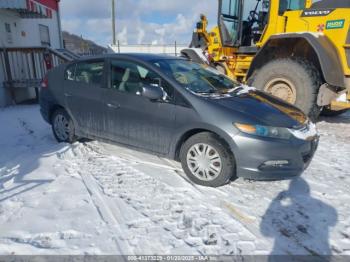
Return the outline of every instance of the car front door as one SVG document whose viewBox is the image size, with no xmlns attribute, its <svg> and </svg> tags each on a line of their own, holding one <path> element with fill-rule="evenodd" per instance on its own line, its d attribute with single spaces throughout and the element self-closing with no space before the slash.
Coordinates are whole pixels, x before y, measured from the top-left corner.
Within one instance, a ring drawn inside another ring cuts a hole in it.
<svg viewBox="0 0 350 262">
<path fill-rule="evenodd" d="M 96 60 L 92 61 L 82 61 L 68 66 L 65 72 L 64 89 L 64 94 L 66 101 L 66 109 L 72 117 L 78 129 L 83 135 L 102 136 L 103 126 L 103 118 L 105 107 L 104 107 L 102 87 L 105 85 L 104 68 L 105 60 Z"/>
<path fill-rule="evenodd" d="M 108 131 L 113 140 L 133 146 L 146 149 L 157 153 L 164 154 L 168 153 L 171 139 L 174 131 L 175 123 L 175 105 L 173 99 L 173 88 L 150 69 L 135 62 L 127 60 L 114 59 L 110 61 L 110 71 L 109 75 L 110 81 L 109 87 L 105 92 L 105 98 L 107 106 L 109 110 Z M 143 85 L 159 85 L 164 91 L 164 98 L 159 101 L 154 101 L 142 96 L 142 89 Z"/>
</svg>

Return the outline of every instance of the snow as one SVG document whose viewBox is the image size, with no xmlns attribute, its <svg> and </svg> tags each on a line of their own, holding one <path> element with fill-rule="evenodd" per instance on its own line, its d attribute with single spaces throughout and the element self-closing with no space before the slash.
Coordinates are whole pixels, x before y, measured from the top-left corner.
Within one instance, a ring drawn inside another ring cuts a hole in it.
<svg viewBox="0 0 350 262">
<path fill-rule="evenodd" d="M 239 179 L 221 188 L 216 189 L 197 186 L 190 182 L 183 173 L 179 163 L 116 146 L 94 141 L 70 145 L 56 143 L 49 125 L 42 120 L 37 106 L 19 106 L 0 110 L 0 255 L 15 254 L 27 255 L 32 254 L 143 254 L 170 254 L 174 255 L 217 254 L 350 254 L 350 142 L 350 114 L 335 118 L 324 118 L 316 125 L 321 136 L 319 148 L 311 165 L 302 177 L 293 180 L 270 182 L 256 182 Z"/>
<path fill-rule="evenodd" d="M 232 90 L 232 92 L 238 91 L 237 94 L 238 96 L 250 93 L 252 91 L 256 91 L 256 89 L 257 88 L 246 85 L 241 85 L 237 87 Z"/>
</svg>

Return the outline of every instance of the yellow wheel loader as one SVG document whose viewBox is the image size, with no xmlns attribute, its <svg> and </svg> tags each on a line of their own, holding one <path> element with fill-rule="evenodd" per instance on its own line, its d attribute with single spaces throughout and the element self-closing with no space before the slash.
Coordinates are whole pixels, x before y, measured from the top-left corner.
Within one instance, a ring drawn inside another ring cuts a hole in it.
<svg viewBox="0 0 350 262">
<path fill-rule="evenodd" d="M 313 119 L 317 118 L 321 112 L 326 115 L 338 115 L 350 108 L 350 0 L 323 0 L 319 1 L 305 0 L 219 0 L 218 24 L 211 31 L 207 31 L 208 23 L 207 19 L 203 14 L 194 33 L 190 48 L 182 51 L 183 55 L 197 62 L 203 62 L 215 67 L 235 80 L 248 84 L 280 98 L 300 108 Z"/>
</svg>

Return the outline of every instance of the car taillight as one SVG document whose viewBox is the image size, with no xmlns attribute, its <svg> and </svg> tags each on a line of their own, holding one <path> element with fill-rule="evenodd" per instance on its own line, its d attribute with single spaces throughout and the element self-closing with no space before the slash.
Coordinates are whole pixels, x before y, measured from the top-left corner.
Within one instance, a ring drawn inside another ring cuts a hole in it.
<svg viewBox="0 0 350 262">
<path fill-rule="evenodd" d="M 43 89 L 47 89 L 48 87 L 48 78 L 49 77 L 45 76 L 42 81 L 41 84 L 41 88 Z"/>
</svg>

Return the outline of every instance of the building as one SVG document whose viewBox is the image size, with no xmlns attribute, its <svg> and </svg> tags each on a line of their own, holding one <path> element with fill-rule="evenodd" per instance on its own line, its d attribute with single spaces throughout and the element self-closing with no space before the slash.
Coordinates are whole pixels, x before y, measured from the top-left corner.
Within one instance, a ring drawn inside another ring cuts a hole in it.
<svg viewBox="0 0 350 262">
<path fill-rule="evenodd" d="M 3 47 L 21 47 L 48 46 L 59 49 L 63 47 L 59 11 L 59 0 L 0 0 L 0 45 Z"/>
<path fill-rule="evenodd" d="M 59 62 L 60 54 L 51 53 L 51 51 L 63 48 L 63 44 L 60 19 L 59 4 L 59 0 L 0 0 L 0 107 L 12 103 L 12 100 L 22 100 L 31 96 L 36 93 L 33 89 L 39 80 L 49 67 Z"/>
</svg>

